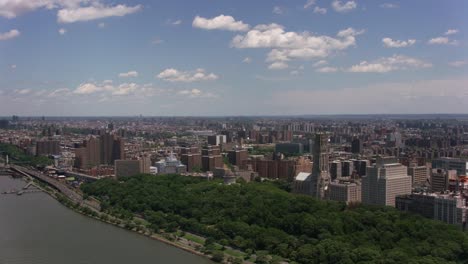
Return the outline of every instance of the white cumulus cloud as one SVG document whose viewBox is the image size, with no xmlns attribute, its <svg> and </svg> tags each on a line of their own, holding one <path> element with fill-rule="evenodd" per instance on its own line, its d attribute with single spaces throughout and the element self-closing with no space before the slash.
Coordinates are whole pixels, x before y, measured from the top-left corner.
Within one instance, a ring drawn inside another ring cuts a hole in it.
<svg viewBox="0 0 468 264">
<path fill-rule="evenodd" d="M 333 9 L 337 12 L 341 13 L 345 13 L 357 8 L 357 3 L 354 1 L 350 1 L 344 2 L 336 0 L 334 0 L 331 5 Z"/>
<path fill-rule="evenodd" d="M 394 40 L 390 38 L 386 37 L 388 38 L 383 38 L 382 41 L 385 47 L 390 48 L 397 48 L 408 47 L 413 45 L 417 42 L 416 41 L 415 39 L 409 39 L 405 41 L 403 40 Z"/>
<path fill-rule="evenodd" d="M 459 42 L 455 40 L 451 40 L 447 37 L 438 37 L 430 39 L 427 43 L 431 45 L 457 45 L 458 43 Z"/>
<path fill-rule="evenodd" d="M 129 95 L 130 94 L 136 92 L 139 88 L 139 86 L 137 84 L 133 83 L 125 83 L 115 87 L 112 91 L 112 95 L 121 96 Z"/>
<path fill-rule="evenodd" d="M 29 12 L 35 10 L 39 8 L 49 8 L 49 9 L 53 8 L 56 1 L 40 0 L 2 0 L 0 3 L 0 16 L 10 19 L 14 18 L 24 13 Z"/>
<path fill-rule="evenodd" d="M 124 78 L 134 77 L 138 77 L 138 72 L 136 71 L 128 71 L 130 72 L 121 73 L 120 72 L 119 77 Z"/>
<path fill-rule="evenodd" d="M 380 5 L 381 8 L 392 9 L 394 9 L 400 7 L 396 4 L 390 3 L 384 3 Z"/>
<path fill-rule="evenodd" d="M 338 71 L 338 69 L 334 67 L 324 67 L 316 69 L 316 72 L 325 73 L 333 73 Z"/>
<path fill-rule="evenodd" d="M 317 67 L 322 66 L 327 64 L 329 63 L 325 60 L 321 60 L 319 61 L 318 61 L 312 65 L 315 67 Z"/>
<path fill-rule="evenodd" d="M 288 68 L 288 64 L 284 62 L 280 62 L 282 61 L 278 62 L 275 62 L 269 65 L 268 68 L 268 69 L 275 70 L 279 70 Z"/>
<path fill-rule="evenodd" d="M 67 88 L 62 88 L 51 91 L 47 96 L 50 97 L 62 97 L 67 96 L 71 94 L 71 90 Z"/>
<path fill-rule="evenodd" d="M 71 23 L 83 21 L 87 21 L 105 18 L 110 17 L 121 17 L 130 14 L 136 13 L 142 9 L 142 5 L 130 6 L 120 4 L 115 6 L 108 6 L 98 3 L 91 6 L 71 8 L 65 8 L 58 11 L 57 15 L 59 23 Z"/>
<path fill-rule="evenodd" d="M 457 29 L 449 29 L 443 34 L 446 35 L 453 35 L 458 33 L 460 31 Z"/>
<path fill-rule="evenodd" d="M 293 59 L 301 59 L 324 58 L 331 54 L 332 52 L 346 49 L 356 44 L 356 36 L 364 32 L 349 28 L 341 31 L 337 33 L 336 38 L 323 35 L 314 35 L 308 32 L 291 32 L 285 31 L 281 25 L 275 24 L 268 25 L 258 25 L 249 31 L 244 35 L 238 35 L 233 38 L 231 45 L 236 48 L 272 48 L 267 58 L 267 61 L 287 61 Z"/>
<path fill-rule="evenodd" d="M 16 17 L 25 13 L 34 11 L 38 9 L 58 10 L 57 18 L 60 23 L 69 23 L 81 21 L 85 21 L 114 16 L 122 16 L 139 11 L 142 7 L 141 5 L 133 6 L 121 5 L 123 4 L 115 5 L 103 5 L 100 0 L 0 0 L 0 16 L 10 19 Z"/>
<path fill-rule="evenodd" d="M 214 80 L 218 79 L 218 76 L 213 73 L 208 73 L 203 69 L 198 69 L 194 71 L 180 71 L 176 69 L 172 68 L 168 68 L 158 74 L 156 77 L 163 80 L 171 82 L 190 82 L 205 81 Z"/>
<path fill-rule="evenodd" d="M 212 18 L 205 18 L 198 16 L 195 17 L 192 24 L 193 27 L 198 28 L 209 30 L 213 30 L 217 29 L 217 30 L 240 31 L 246 31 L 249 29 L 249 25 L 244 23 L 241 21 L 236 21 L 232 16 L 222 15 Z"/>
<path fill-rule="evenodd" d="M 315 5 L 316 4 L 316 0 L 307 0 L 307 1 L 304 5 L 304 9 L 306 9 L 311 7 Z"/>
<path fill-rule="evenodd" d="M 212 93 L 202 91 L 202 90 L 194 88 L 195 89 L 186 90 L 182 90 L 177 92 L 178 95 L 185 96 L 193 98 L 213 98 L 218 97 Z"/>
<path fill-rule="evenodd" d="M 178 19 L 180 20 L 176 20 L 171 23 L 173 25 L 180 25 L 182 22 L 182 20 Z"/>
<path fill-rule="evenodd" d="M 8 32 L 0 33 L 0 41 L 5 40 L 13 39 L 14 38 L 19 36 L 20 35 L 20 31 L 16 30 L 17 29 L 13 29 L 9 31 Z"/>
<path fill-rule="evenodd" d="M 276 6 L 274 7 L 272 12 L 279 15 L 283 14 L 285 12 L 283 8 L 279 6 Z"/>
<path fill-rule="evenodd" d="M 325 14 L 327 13 L 327 9 L 325 8 L 323 8 L 316 6 L 313 11 L 314 13 L 319 14 Z"/>
<path fill-rule="evenodd" d="M 84 84 L 80 84 L 73 92 L 74 94 L 78 94 L 83 95 L 92 94 L 104 91 L 111 91 L 113 90 L 113 86 L 110 84 L 106 84 L 98 85 L 94 83 L 82 83 Z"/>
<path fill-rule="evenodd" d="M 384 57 L 372 62 L 363 61 L 356 65 L 351 66 L 347 71 L 349 72 L 362 73 L 383 73 L 400 70 L 412 69 L 427 68 L 432 67 L 432 64 L 418 59 L 402 55 L 394 55 L 391 57 Z"/>
<path fill-rule="evenodd" d="M 68 91 L 57 91 L 58 95 L 62 93 L 72 93 L 76 95 L 93 95 L 100 96 L 104 98 L 108 99 L 112 97 L 117 97 L 131 95 L 138 97 L 139 95 L 140 97 L 151 96 L 164 92 L 164 90 L 155 88 L 150 84 L 146 85 L 142 85 L 134 83 L 123 83 L 118 85 L 114 85 L 112 81 L 108 80 L 101 83 L 89 83 L 91 82 L 81 84 L 74 90 L 72 92 Z"/>
</svg>

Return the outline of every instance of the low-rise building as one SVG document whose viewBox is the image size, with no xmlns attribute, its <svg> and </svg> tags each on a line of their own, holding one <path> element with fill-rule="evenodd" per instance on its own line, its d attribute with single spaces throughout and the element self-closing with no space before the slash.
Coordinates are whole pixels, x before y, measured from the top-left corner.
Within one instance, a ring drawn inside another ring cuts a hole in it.
<svg viewBox="0 0 468 264">
<path fill-rule="evenodd" d="M 339 201 L 347 203 L 354 203 L 361 202 L 361 184 L 359 181 L 355 181 L 348 179 L 340 179 L 334 181 L 329 184 L 328 195 L 329 199 L 332 200 Z"/>
<path fill-rule="evenodd" d="M 416 213 L 428 218 L 441 221 L 450 224 L 465 226 L 466 222 L 467 214 L 466 200 L 460 195 L 451 193 L 447 194 L 426 193 L 424 194 L 415 194 L 399 196 L 396 199 L 396 208 L 402 211 Z"/>
</svg>

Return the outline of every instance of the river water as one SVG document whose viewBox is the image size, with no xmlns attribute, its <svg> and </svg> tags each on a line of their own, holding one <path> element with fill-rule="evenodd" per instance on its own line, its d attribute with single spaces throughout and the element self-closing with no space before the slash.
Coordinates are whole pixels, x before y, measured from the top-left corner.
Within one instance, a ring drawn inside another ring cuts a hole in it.
<svg viewBox="0 0 468 264">
<path fill-rule="evenodd" d="M 41 192 L 25 194 L 21 196 L 0 194 L 0 264 L 138 264 L 148 263 L 157 264 L 207 264 L 212 262 L 202 257 L 191 254 L 182 250 L 148 238 L 81 215 L 68 209 L 46 194 Z M 0 193 L 14 188 L 18 189 L 24 186 L 25 182 L 21 180 L 15 180 L 6 176 L 0 176 Z"/>
</svg>

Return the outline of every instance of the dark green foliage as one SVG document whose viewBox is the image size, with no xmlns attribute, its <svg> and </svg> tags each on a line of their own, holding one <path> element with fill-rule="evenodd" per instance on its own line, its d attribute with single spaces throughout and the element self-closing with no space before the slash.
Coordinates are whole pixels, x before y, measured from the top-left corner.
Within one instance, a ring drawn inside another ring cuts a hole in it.
<svg viewBox="0 0 468 264">
<path fill-rule="evenodd" d="M 254 155 L 270 155 L 275 152 L 273 151 L 275 150 L 274 147 L 264 146 L 255 146 L 251 149 L 249 149 L 249 154 Z"/>
<path fill-rule="evenodd" d="M 455 227 L 416 216 L 399 212 L 392 208 L 355 205 L 348 207 L 343 203 L 319 201 L 307 196 L 291 194 L 281 189 L 274 183 L 244 183 L 226 186 L 217 181 L 204 181 L 198 178 L 174 175 L 158 176 L 140 175 L 118 181 L 106 179 L 82 186 L 82 190 L 89 195 L 93 195 L 106 202 L 113 212 L 128 217 L 130 212 L 139 214 L 144 216 L 155 232 L 160 230 L 173 231 L 180 229 L 207 237 L 205 247 L 209 250 L 214 250 L 216 245 L 226 245 L 240 249 L 251 254 L 260 251 L 268 251 L 270 255 L 275 255 L 301 263 L 464 263 L 468 258 L 468 236 Z"/>
<path fill-rule="evenodd" d="M 215 251 L 213 254 L 211 259 L 216 262 L 222 262 L 224 260 L 224 256 L 223 252 L 219 251 Z"/>
<path fill-rule="evenodd" d="M 233 166 L 229 161 L 228 157 L 224 156 L 223 158 L 223 162 L 229 169 L 233 170 L 234 168 Z"/>
</svg>

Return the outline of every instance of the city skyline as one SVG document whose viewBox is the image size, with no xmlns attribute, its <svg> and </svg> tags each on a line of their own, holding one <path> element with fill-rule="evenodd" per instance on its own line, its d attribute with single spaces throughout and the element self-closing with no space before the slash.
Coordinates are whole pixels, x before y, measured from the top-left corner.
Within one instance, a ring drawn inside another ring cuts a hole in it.
<svg viewBox="0 0 468 264">
<path fill-rule="evenodd" d="M 433 1 L 305 1 L 265 1 L 252 3 L 248 1 L 193 1 L 189 2 L 175 1 L 155 3 L 151 1 L 47 0 L 34 2 L 22 0 L 0 2 L 0 111 L 2 115 L 53 116 L 130 116 L 135 115 L 158 116 L 287 115 L 381 114 L 466 113 L 468 90 L 467 20 L 464 16 L 468 3 L 460 1 L 447 2 Z"/>
</svg>

